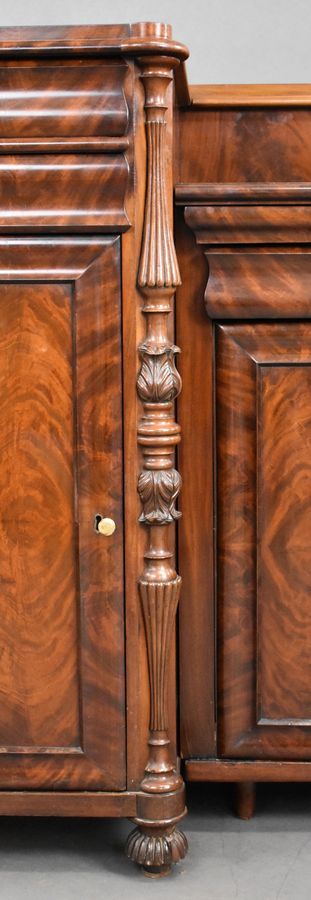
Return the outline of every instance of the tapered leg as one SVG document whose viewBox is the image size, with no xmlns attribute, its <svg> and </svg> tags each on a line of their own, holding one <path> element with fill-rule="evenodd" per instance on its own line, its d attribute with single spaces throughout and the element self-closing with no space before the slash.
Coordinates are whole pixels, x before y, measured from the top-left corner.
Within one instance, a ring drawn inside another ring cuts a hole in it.
<svg viewBox="0 0 311 900">
<path fill-rule="evenodd" d="M 234 804 L 236 815 L 240 818 L 246 820 L 251 819 L 255 812 L 256 798 L 256 784 L 252 782 L 239 782 L 234 785 L 235 790 L 234 797 Z"/>
</svg>

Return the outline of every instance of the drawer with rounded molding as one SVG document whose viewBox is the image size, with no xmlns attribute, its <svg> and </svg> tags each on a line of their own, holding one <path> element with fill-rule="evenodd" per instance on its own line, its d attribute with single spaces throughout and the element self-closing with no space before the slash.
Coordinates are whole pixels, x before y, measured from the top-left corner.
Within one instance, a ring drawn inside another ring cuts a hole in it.
<svg viewBox="0 0 311 900">
<path fill-rule="evenodd" d="M 19 143 L 24 140 L 71 137 L 75 138 L 103 136 L 120 137 L 126 133 L 128 124 L 128 109 L 124 88 L 128 66 L 121 60 L 54 60 L 39 61 L 2 61 L 0 68 L 0 143 L 6 147 L 17 137 Z"/>
</svg>

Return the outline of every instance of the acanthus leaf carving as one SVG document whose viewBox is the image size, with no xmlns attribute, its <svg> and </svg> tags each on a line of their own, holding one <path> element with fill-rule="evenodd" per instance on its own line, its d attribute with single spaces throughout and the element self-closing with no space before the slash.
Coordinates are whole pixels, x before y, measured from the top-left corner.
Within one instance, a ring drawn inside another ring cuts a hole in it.
<svg viewBox="0 0 311 900">
<path fill-rule="evenodd" d="M 142 365 L 137 380 L 137 389 L 141 400 L 147 402 L 165 402 L 175 400 L 179 394 L 181 389 L 181 377 L 175 365 L 174 359 L 174 355 L 179 352 L 179 348 L 171 345 L 163 349 L 150 348 L 146 344 L 142 344 L 139 349 L 142 359 Z"/>
<path fill-rule="evenodd" d="M 146 524 L 169 524 L 182 515 L 178 510 L 176 510 L 174 505 L 181 487 L 181 477 L 177 470 L 171 468 L 167 470 L 143 470 L 140 474 L 138 481 L 138 489 L 143 509 L 139 522 Z"/>
</svg>

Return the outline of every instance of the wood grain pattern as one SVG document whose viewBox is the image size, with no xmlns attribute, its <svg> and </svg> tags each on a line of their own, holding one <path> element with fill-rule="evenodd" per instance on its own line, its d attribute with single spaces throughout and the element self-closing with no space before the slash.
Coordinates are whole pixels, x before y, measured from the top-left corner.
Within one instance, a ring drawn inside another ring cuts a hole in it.
<svg viewBox="0 0 311 900">
<path fill-rule="evenodd" d="M 187 476 L 183 505 L 188 514 L 180 524 L 181 570 L 187 586 L 181 604 L 181 739 L 186 779 L 245 781 L 310 779 L 310 699 L 305 688 L 309 678 L 308 642 L 309 637 L 307 551 L 308 507 L 308 418 L 309 324 L 298 325 L 297 320 L 310 318 L 309 273 L 310 215 L 310 86 L 196 86 L 176 113 L 175 167 L 176 203 L 187 210 L 187 225 L 197 233 L 198 251 L 191 247 L 192 234 L 178 223 L 177 246 L 183 282 L 178 310 L 177 340 L 191 347 L 180 363 L 185 387 L 179 402 L 180 421 L 187 437 L 180 451 L 180 473 Z M 206 556 L 211 520 L 218 531 L 216 551 L 217 576 L 213 576 L 212 555 Z M 199 263 L 200 248 L 206 258 L 206 325 L 200 319 L 204 296 L 204 262 Z M 213 746 L 211 707 L 214 690 L 216 695 L 217 740 Z M 278 418 L 288 390 L 287 430 L 283 429 Z M 218 667 L 216 676 L 207 658 L 214 638 Z M 258 390 L 267 369 L 264 393 L 269 399 L 262 409 Z M 213 589 L 218 593 L 217 627 L 213 627 Z M 213 330 L 218 329 L 217 365 L 213 364 Z M 216 397 L 208 390 L 210 366 L 216 383 Z M 305 632 L 302 628 L 303 585 L 305 589 Z M 193 428 L 186 428 L 190 398 Z M 233 324 L 217 329 L 217 322 L 231 319 Z M 218 469 L 214 496 L 209 487 Z M 213 415 L 218 441 L 213 447 Z M 192 637 L 193 653 L 189 661 L 189 633 Z M 303 560 L 299 563 L 297 546 L 302 547 Z M 274 458 L 275 484 L 270 467 Z M 240 320 L 257 322 L 238 326 Z M 269 722 L 264 714 L 262 691 Z M 243 340 L 236 336 L 246 328 Z"/>
<path fill-rule="evenodd" d="M 0 359 L 0 447 L 1 459 L 0 482 L 1 504 L 0 545 L 1 596 L 0 679 L 1 688 L 0 747 L 36 747 L 80 746 L 78 697 L 76 687 L 78 674 L 74 535 L 73 530 L 73 411 L 71 291 L 66 285 L 20 285 L 6 284 L 1 287 Z"/>
<path fill-rule="evenodd" d="M 205 293 L 206 310 L 209 317 L 215 319 L 283 318 L 309 318 L 311 305 L 311 254 L 292 244 L 284 253 L 283 248 L 261 251 L 261 247 L 240 249 L 236 252 L 214 252 L 210 249 L 206 254 L 208 265 L 208 281 Z"/>
<path fill-rule="evenodd" d="M 196 184 L 217 183 L 226 184 L 252 182 L 254 183 L 311 182 L 311 161 L 310 157 L 311 121 L 309 109 L 301 107 L 293 108 L 272 108 L 264 109 L 240 106 L 234 109 L 225 108 L 201 110 L 197 108 L 181 109 L 176 112 L 178 123 L 178 136 L 175 142 L 175 183 Z"/>
<path fill-rule="evenodd" d="M 81 599 L 81 703 L 84 726 L 84 752 L 104 770 L 105 785 L 107 789 L 124 789 L 126 785 L 125 726 L 124 575 L 123 540 L 123 469 L 120 270 L 120 239 L 110 237 L 103 240 L 102 252 L 95 257 L 75 284 L 76 300 L 77 430 L 78 452 L 77 468 L 79 523 L 79 560 Z M 94 511 L 112 517 L 116 525 L 116 532 L 107 540 L 94 531 Z"/>
<path fill-rule="evenodd" d="M 139 22 L 130 24 L 110 24 L 67 26 L 17 26 L 0 28 L 0 56 L 9 57 L 19 56 L 21 52 L 26 60 L 28 55 L 34 58 L 45 56 L 79 56 L 82 52 L 89 56 L 102 54 L 108 57 L 118 55 L 137 56 L 154 54 L 165 55 L 181 60 L 187 59 L 188 55 L 187 47 L 179 42 L 172 39 L 172 28 L 168 24 L 156 22 Z"/>
<path fill-rule="evenodd" d="M 177 290 L 176 315 L 176 332 L 183 350 L 180 356 L 179 368 L 183 381 L 183 390 L 178 401 L 178 417 L 184 437 L 178 449 L 178 465 L 183 481 L 183 506 L 188 512 L 181 518 L 178 528 L 178 565 L 182 580 L 179 614 L 180 722 L 180 749 L 183 757 L 205 754 L 211 756 L 216 753 L 214 668 L 215 662 L 214 568 L 214 485 L 213 462 L 214 439 L 213 410 L 213 328 L 205 312 L 203 299 L 207 275 L 206 260 L 193 235 L 186 226 L 181 210 L 177 209 L 175 233 L 176 247 L 181 269 L 181 284 Z"/>
<path fill-rule="evenodd" d="M 0 226 L 5 232 L 32 231 L 49 232 L 52 228 L 58 231 L 122 231 L 130 225 L 124 207 L 129 171 L 124 155 L 58 155 L 20 155 L 15 156 L 0 156 L 0 186 L 1 194 L 0 217 Z"/>
<path fill-rule="evenodd" d="M 8 791 L 1 790 L 0 795 L 0 816 L 28 816 L 95 817 L 107 816 L 112 817 L 131 816 L 135 815 L 137 807 L 137 795 L 133 792 L 71 791 L 65 792 L 55 790 L 47 791 L 18 791 L 14 790 Z"/>
<path fill-rule="evenodd" d="M 284 323 L 218 327 L 217 359 L 218 537 L 219 663 L 218 674 L 219 696 L 219 748 L 223 756 L 288 759 L 310 759 L 311 748 L 309 727 L 311 698 L 309 689 L 308 648 L 311 639 L 306 599 L 309 595 L 308 573 L 301 563 L 308 553 L 309 501 L 308 422 L 310 427 L 311 410 L 309 401 L 310 325 L 297 323 L 289 329 Z M 259 648 L 259 679 L 256 673 L 256 643 Z M 265 704 L 271 723 L 261 718 Z M 302 548 L 300 566 L 297 554 L 300 540 Z"/>
<path fill-rule="evenodd" d="M 107 60 L 96 65 L 75 65 L 44 64 L 29 66 L 15 64 L 13 67 L 3 64 L 0 68 L 0 138 L 18 138 L 21 143 L 24 138 L 69 136 L 76 137 L 99 135 L 122 136 L 126 131 L 128 123 L 128 110 L 123 87 L 127 66 L 121 61 L 117 63 L 111 63 Z"/>
<path fill-rule="evenodd" d="M 126 649 L 127 715 L 129 726 L 127 732 L 127 783 L 129 789 L 139 789 L 146 763 L 146 748 L 148 739 L 150 711 L 150 693 L 146 642 L 140 598 L 137 583 L 137 572 L 142 572 L 144 567 L 143 554 L 145 550 L 146 530 L 137 525 L 141 510 L 140 498 L 136 488 L 142 462 L 137 453 L 137 422 L 141 414 L 141 394 L 145 400 L 151 387 L 154 396 L 164 400 L 166 393 L 177 389 L 176 374 L 172 356 L 169 352 L 161 357 L 153 357 L 152 367 L 148 366 L 148 376 L 142 359 L 138 360 L 137 347 L 141 344 L 145 345 L 145 320 L 141 313 L 141 295 L 137 283 L 141 246 L 141 230 L 135 224 L 143 221 L 145 198 L 146 168 L 146 152 L 144 90 L 139 74 L 139 69 L 129 64 L 135 90 L 133 115 L 135 131 L 135 138 L 128 156 L 130 166 L 139 173 L 133 193 L 128 192 L 127 201 L 128 216 L 133 225 L 122 237 L 122 258 L 130 260 L 130 265 L 122 265 L 124 404 L 124 463 L 126 519 L 125 538 L 126 566 L 125 570 L 126 586 Z M 169 732 L 172 758 L 176 758 L 176 649 L 173 641 L 170 650 L 167 679 L 167 693 Z M 167 90 L 168 106 L 166 117 L 166 143 L 165 174 L 168 196 L 172 196 L 172 168 L 173 88 L 172 83 Z M 139 388 L 133 392 L 140 362 L 143 372 Z M 168 320 L 170 342 L 174 342 L 173 323 L 171 315 Z M 167 372 L 165 360 L 169 361 L 170 377 L 163 380 L 163 365 Z M 174 549 L 174 535 L 170 533 L 169 538 L 172 553 Z M 161 369 L 162 376 L 153 375 L 154 367 Z M 172 221 L 172 204 L 168 208 L 168 217 Z"/>
<path fill-rule="evenodd" d="M 216 781 L 231 782 L 256 780 L 256 782 L 311 782 L 311 763 L 306 760 L 302 762 L 261 760 L 244 760 L 219 758 L 211 759 L 190 759 L 184 761 L 184 771 L 188 781 Z"/>
<path fill-rule="evenodd" d="M 262 202 L 276 204 L 295 204 L 310 203 L 311 197 L 311 184 L 290 182 L 286 183 L 255 183 L 251 183 L 240 183 L 180 184 L 175 186 L 175 193 L 176 203 L 183 205 L 191 204 L 195 206 L 201 205 L 208 206 L 212 203 L 223 205 L 224 203 L 232 205 L 249 204 L 257 205 Z"/>
<path fill-rule="evenodd" d="M 1 695 L 0 734 L 0 787 L 124 788 L 124 718 L 122 478 L 120 337 L 119 324 L 118 244 L 112 238 L 91 240 L 51 238 L 47 241 L 21 239 L 3 240 L 0 268 L 1 327 L 0 332 L 1 374 L 0 378 L 1 458 L 1 580 L 0 673 Z M 102 542 L 94 530 L 94 517 L 105 501 L 118 526 L 113 545 Z"/>
<path fill-rule="evenodd" d="M 311 478 L 310 451 L 311 429 L 311 357 L 308 364 L 303 366 L 288 364 L 261 365 L 258 374 L 258 414 L 257 479 L 258 503 L 257 509 L 258 561 L 259 580 L 257 591 L 258 619 L 257 676 L 257 716 L 259 722 L 279 724 L 311 720 L 310 660 L 311 612 L 309 605 L 311 582 L 310 578 Z M 298 335 L 298 341 L 309 343 L 309 330 Z M 301 355 L 301 347 L 297 345 L 297 362 Z"/>
<path fill-rule="evenodd" d="M 77 153 L 110 153 L 123 152 L 129 148 L 130 142 L 128 137 L 91 137 L 83 138 L 79 137 L 75 138 L 65 136 L 62 138 L 46 137 L 25 138 L 22 140 L 18 138 L 0 138 L 0 154 L 6 155 L 11 153 L 15 156 L 19 154 L 23 155 L 27 153 L 42 154 Z"/>
<path fill-rule="evenodd" d="M 175 825 L 185 815 L 183 779 L 176 770 L 170 746 L 167 680 L 169 671 L 169 656 L 173 638 L 176 612 L 182 578 L 175 572 L 172 545 L 173 536 L 166 533 L 179 514 L 173 506 L 181 485 L 179 474 L 174 468 L 174 451 L 180 439 L 180 428 L 174 417 L 174 402 L 181 386 L 180 379 L 175 375 L 174 356 L 177 349 L 170 340 L 168 324 L 174 292 L 180 280 L 168 209 L 165 152 L 167 90 L 171 82 L 175 59 L 150 57 L 140 60 L 141 74 L 145 95 L 145 113 L 147 148 L 147 173 L 144 222 L 138 280 L 138 285 L 143 298 L 142 311 L 146 318 L 146 336 L 139 349 L 142 364 L 137 380 L 137 390 L 142 402 L 142 416 L 138 423 L 138 443 L 142 450 L 143 468 L 138 480 L 138 489 L 143 507 L 140 522 L 149 528 L 148 542 L 144 555 L 144 567 L 139 583 L 148 654 L 150 689 L 150 730 L 148 744 L 148 758 L 141 786 L 145 799 L 141 813 L 134 821 L 138 827 L 128 837 L 126 851 L 130 859 L 146 867 L 148 873 L 166 874 L 170 865 L 182 859 L 187 851 L 187 840 Z M 169 375 L 169 396 L 163 388 L 163 371 Z M 169 796 L 172 801 L 164 816 L 162 798 L 167 805 Z"/>
<path fill-rule="evenodd" d="M 209 85 L 190 85 L 190 102 L 193 107 L 202 107 L 206 108 L 217 107 L 263 107 L 268 108 L 272 107 L 311 106 L 311 87 L 309 83 L 295 84 L 267 84 Z"/>
<path fill-rule="evenodd" d="M 17 298 L 35 297 L 36 314 L 44 322 L 44 313 L 66 347 L 71 394 L 67 404 L 72 431 L 61 435 L 68 473 L 68 490 L 72 505 L 64 526 L 57 516 L 66 515 L 64 502 L 53 517 L 54 501 L 44 484 L 41 492 L 48 495 L 49 528 L 46 532 L 48 552 L 35 517 L 31 524 L 37 567 L 54 551 L 53 564 L 44 573 L 49 587 L 67 533 L 73 549 L 72 597 L 67 590 L 62 604 L 60 577 L 44 604 L 41 594 L 32 642 L 53 610 L 53 647 L 46 661 L 43 652 L 49 638 L 45 634 L 36 681 L 33 672 L 34 697 L 27 692 L 27 678 L 18 680 L 18 692 L 11 696 L 11 718 L 2 716 L 4 746 L 0 748 L 0 805 L 2 814 L 131 815 L 148 830 L 149 863 L 164 865 L 185 855 L 186 840 L 175 826 L 185 813 L 182 777 L 175 770 L 175 649 L 172 642 L 180 579 L 175 575 L 173 527 L 168 528 L 164 547 L 160 526 L 156 525 L 149 551 L 157 561 L 156 606 L 154 618 L 149 588 L 145 607 L 146 631 L 143 635 L 143 602 L 138 610 L 137 559 L 142 561 L 143 531 L 136 522 L 135 441 L 136 410 L 142 401 L 135 393 L 137 339 L 143 337 L 138 296 L 136 254 L 141 241 L 146 167 L 145 134 L 142 130 L 142 85 L 137 79 L 139 65 L 150 78 L 146 96 L 153 93 L 151 68 L 160 67 L 162 101 L 166 92 L 168 111 L 165 128 L 158 128 L 155 94 L 153 111 L 147 109 L 149 174 L 158 178 L 158 199 L 149 218 L 156 223 L 155 283 L 158 292 L 160 267 L 178 271 L 169 227 L 172 217 L 172 71 L 187 54 L 186 48 L 172 40 L 170 27 L 149 22 L 128 26 L 88 26 L 79 28 L 5 29 L 0 31 L 1 80 L 0 141 L 1 234 L 0 241 L 0 310 L 2 290 Z M 159 296 L 150 358 L 145 346 L 140 390 L 165 412 L 157 428 L 163 445 L 154 446 L 154 458 L 163 457 L 166 472 L 167 448 L 171 443 L 171 457 L 180 432 L 173 420 L 173 403 L 181 383 L 174 362 L 175 349 L 170 311 L 164 348 Z M 25 416 L 32 396 L 45 388 L 52 406 L 49 420 L 67 413 L 61 396 L 57 403 L 49 383 L 61 376 L 67 357 L 54 351 L 51 338 L 48 356 L 51 368 L 40 369 L 41 356 L 28 366 L 24 381 L 29 393 L 22 403 Z M 149 642 L 150 672 L 156 672 L 153 743 L 149 745 L 149 790 L 139 790 L 146 761 L 149 690 L 145 643 L 148 630 L 157 637 L 157 668 L 152 662 L 153 643 Z M 125 715 L 123 588 L 123 503 L 127 518 L 126 562 L 127 566 L 128 770 L 125 759 Z M 123 245 L 124 320 L 121 327 L 120 290 L 120 240 L 99 238 L 100 231 L 119 234 L 130 225 L 124 197 L 133 217 Z M 160 475 L 158 492 L 165 519 L 176 517 L 170 486 Z M 113 516 L 117 530 L 108 542 L 94 530 L 95 514 Z M 54 701 L 58 715 L 49 717 L 49 695 L 43 704 L 45 682 L 51 691 L 51 671 L 45 680 L 44 665 L 56 668 Z M 26 744 L 10 746 L 5 728 L 12 725 L 12 739 L 18 731 L 16 706 L 22 709 Z M 47 443 L 44 473 L 56 466 L 48 444 L 57 438 L 55 425 Z M 123 496 L 122 437 L 123 419 L 128 452 Z M 122 410 L 121 339 L 123 337 L 125 405 Z M 57 627 L 68 606 L 73 628 Z M 170 277 L 165 292 L 165 305 L 175 289 Z M 67 554 L 65 548 L 61 574 L 66 579 Z M 145 856 L 146 831 L 138 853 Z M 72 688 L 65 666 L 73 668 Z M 146 292 L 150 287 L 150 272 L 147 266 Z M 54 314 L 54 306 L 62 312 L 64 321 Z M 19 617 L 19 640 L 25 623 Z M 141 437 L 147 452 L 148 433 Z M 173 474 L 173 495 L 179 486 Z M 22 508 L 27 496 L 17 497 Z M 165 736 L 158 731 L 159 723 L 165 727 Z M 36 578 L 35 590 L 43 589 Z M 125 788 L 135 785 L 135 794 Z M 71 690 L 70 702 L 63 698 Z"/>
<path fill-rule="evenodd" d="M 210 245 L 268 243 L 309 243 L 311 230 L 311 205 L 296 205 L 289 208 L 287 206 L 261 205 L 248 205 L 222 206 L 186 207 L 185 214 L 186 222 L 196 233 L 198 243 Z"/>
</svg>

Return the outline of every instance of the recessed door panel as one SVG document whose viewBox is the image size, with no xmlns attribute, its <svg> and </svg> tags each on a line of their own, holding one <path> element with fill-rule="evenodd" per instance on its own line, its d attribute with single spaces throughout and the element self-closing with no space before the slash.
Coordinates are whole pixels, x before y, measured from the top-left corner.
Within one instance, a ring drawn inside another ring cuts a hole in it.
<svg viewBox="0 0 311 900">
<path fill-rule="evenodd" d="M 241 325 L 218 326 L 216 338 L 217 423 L 218 597 L 218 743 L 220 753 L 224 756 L 291 759 L 311 758 L 311 375 L 311 323 L 254 323 Z"/>
<path fill-rule="evenodd" d="M 121 789 L 125 787 L 124 701 L 121 375 L 119 269 L 119 243 L 114 238 L 27 240 L 0 241 L 0 787 L 37 787 Z M 95 531 L 94 522 L 97 514 L 110 516 L 116 523 L 115 534 L 105 537 Z"/>
</svg>

